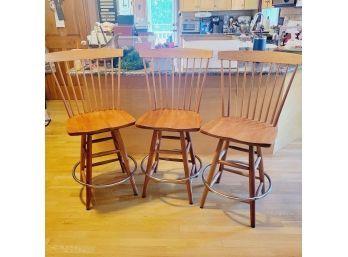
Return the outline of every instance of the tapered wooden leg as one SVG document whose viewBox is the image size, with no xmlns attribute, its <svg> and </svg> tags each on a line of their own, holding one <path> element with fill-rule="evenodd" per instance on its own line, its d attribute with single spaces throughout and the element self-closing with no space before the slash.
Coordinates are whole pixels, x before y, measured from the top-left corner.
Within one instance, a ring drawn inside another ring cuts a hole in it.
<svg viewBox="0 0 348 257">
<path fill-rule="evenodd" d="M 147 165 L 146 172 L 146 174 L 150 175 L 151 176 L 153 172 L 152 166 L 154 161 L 155 152 L 158 135 L 158 131 L 154 130 L 151 142 L 150 148 Z M 143 189 L 142 197 L 144 198 L 146 197 L 147 187 L 150 180 L 151 179 L 147 176 L 145 176 L 144 182 Z"/>
<path fill-rule="evenodd" d="M 120 133 L 119 130 L 116 130 L 112 131 L 113 135 L 115 138 L 119 147 L 120 153 L 122 159 L 120 160 L 122 161 L 127 175 L 132 177 L 129 178 L 134 194 L 134 195 L 138 195 L 138 191 L 136 186 L 134 177 L 131 174 L 131 172 L 129 166 L 129 162 L 128 158 L 123 141 Z"/>
<path fill-rule="evenodd" d="M 92 184 L 92 137 L 91 135 L 87 135 L 87 142 L 86 161 L 86 183 L 88 184 Z M 91 206 L 92 192 L 92 188 L 87 186 L 86 187 L 86 209 L 89 210 Z"/>
<path fill-rule="evenodd" d="M 261 192 L 264 193 L 265 193 L 265 179 L 264 172 L 263 157 L 261 147 L 257 147 L 257 153 L 260 158 L 261 156 L 261 160 L 258 167 L 259 172 L 260 182 L 264 183 L 262 185 Z"/>
<path fill-rule="evenodd" d="M 255 171 L 254 148 L 253 146 L 249 146 L 249 197 L 254 197 L 255 195 Z M 252 201 L 248 204 L 250 204 L 250 219 L 251 227 L 255 228 L 255 201 Z"/>
<path fill-rule="evenodd" d="M 188 144 L 189 142 L 190 144 L 189 152 L 192 166 L 193 167 L 195 168 L 191 170 L 191 176 L 197 173 L 198 172 L 197 167 L 196 161 L 193 149 L 193 146 L 190 134 L 191 133 L 187 132 L 185 133 Z"/>
<path fill-rule="evenodd" d="M 212 181 L 215 171 L 219 158 L 219 156 L 221 152 L 224 140 L 220 138 L 215 152 L 214 155 L 209 172 L 207 179 L 207 182 L 210 184 Z M 200 208 L 203 208 L 205 203 L 206 198 L 209 190 L 208 189 L 205 185 L 201 199 L 200 206 Z"/>
<path fill-rule="evenodd" d="M 123 173 L 126 173 L 126 170 L 124 164 L 122 160 L 122 157 L 120 152 L 117 152 L 117 156 L 121 167 Z M 117 140 L 116 141 L 116 137 L 113 134 L 113 132 L 110 132 L 113 139 L 113 142 L 116 150 L 120 150 L 119 144 Z"/>
<path fill-rule="evenodd" d="M 229 146 L 229 141 L 225 141 L 225 143 L 223 149 L 224 153 L 222 157 L 222 160 L 225 161 L 227 157 L 227 154 Z M 222 177 L 222 173 L 224 168 L 224 165 L 222 164 L 219 165 L 219 170 L 220 174 L 216 182 L 216 183 L 220 183 L 221 177 Z"/>
<path fill-rule="evenodd" d="M 188 178 L 190 177 L 190 172 L 189 167 L 188 156 L 186 147 L 187 147 L 186 143 L 185 136 L 184 132 L 180 132 L 181 151 L 182 153 L 183 163 L 184 167 L 185 177 Z M 186 182 L 187 189 L 189 201 L 190 204 L 193 204 L 192 189 L 191 181 L 189 178 Z"/>
<path fill-rule="evenodd" d="M 159 154 L 157 151 L 155 154 L 155 158 L 156 166 L 154 170 L 154 173 L 156 173 L 158 168 L 159 162 Z M 157 134 L 158 139 L 158 143 L 156 149 L 159 150 L 160 150 L 160 145 L 162 134 L 162 132 L 160 131 L 158 131 L 158 136 Z"/>
<path fill-rule="evenodd" d="M 85 182 L 85 176 L 86 158 L 86 135 L 82 135 L 81 138 L 81 144 L 80 161 L 80 180 L 84 182 Z"/>
</svg>

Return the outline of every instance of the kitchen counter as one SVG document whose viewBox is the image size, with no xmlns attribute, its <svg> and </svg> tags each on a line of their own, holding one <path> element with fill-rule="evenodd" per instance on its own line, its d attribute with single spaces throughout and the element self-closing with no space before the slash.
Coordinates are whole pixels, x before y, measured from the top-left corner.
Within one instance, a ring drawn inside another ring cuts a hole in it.
<svg viewBox="0 0 348 257">
<path fill-rule="evenodd" d="M 235 35 L 217 34 L 184 34 L 180 36 L 182 37 L 181 38 L 186 41 L 207 40 L 239 40 L 239 36 Z"/>
</svg>

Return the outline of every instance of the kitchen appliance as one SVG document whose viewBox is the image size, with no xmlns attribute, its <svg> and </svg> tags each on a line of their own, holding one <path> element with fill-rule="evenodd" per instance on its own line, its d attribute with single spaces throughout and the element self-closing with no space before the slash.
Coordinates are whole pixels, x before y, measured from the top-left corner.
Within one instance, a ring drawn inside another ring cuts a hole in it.
<svg viewBox="0 0 348 257">
<path fill-rule="evenodd" d="M 200 34 L 208 34 L 212 33 L 212 23 L 210 18 L 202 18 L 200 21 Z"/>
<path fill-rule="evenodd" d="M 185 18 L 182 22 L 182 34 L 199 34 L 200 32 L 200 23 L 199 19 Z"/>
<path fill-rule="evenodd" d="M 229 22 L 230 16 L 228 15 L 224 15 L 223 24 L 223 33 L 229 33 Z"/>
<path fill-rule="evenodd" d="M 222 30 L 222 28 L 222 26 L 221 26 L 220 25 L 220 17 L 218 16 L 212 16 L 211 19 L 213 30 L 212 28 L 213 33 L 222 33 L 222 31 L 221 31 L 220 31 L 220 26 Z"/>
<path fill-rule="evenodd" d="M 273 4 L 271 4 L 275 7 L 281 7 L 292 6 L 296 6 L 296 0 L 273 0 Z"/>
</svg>

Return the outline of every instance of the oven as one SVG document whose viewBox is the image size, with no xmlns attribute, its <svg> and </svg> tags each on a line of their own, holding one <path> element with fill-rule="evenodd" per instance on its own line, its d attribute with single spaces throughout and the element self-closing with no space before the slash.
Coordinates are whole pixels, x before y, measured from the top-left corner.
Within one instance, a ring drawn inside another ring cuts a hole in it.
<svg viewBox="0 0 348 257">
<path fill-rule="evenodd" d="M 183 19 L 181 28 L 182 30 L 182 34 L 199 34 L 200 32 L 200 24 L 199 19 Z"/>
</svg>

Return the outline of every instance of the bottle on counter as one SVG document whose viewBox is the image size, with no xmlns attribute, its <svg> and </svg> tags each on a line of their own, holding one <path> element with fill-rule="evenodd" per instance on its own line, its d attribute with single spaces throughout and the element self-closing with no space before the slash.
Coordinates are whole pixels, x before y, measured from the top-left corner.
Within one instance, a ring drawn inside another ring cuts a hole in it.
<svg viewBox="0 0 348 257">
<path fill-rule="evenodd" d="M 265 31 L 269 31 L 270 27 L 270 20 L 268 15 L 267 19 L 265 19 L 264 25 L 264 29 Z"/>
</svg>

